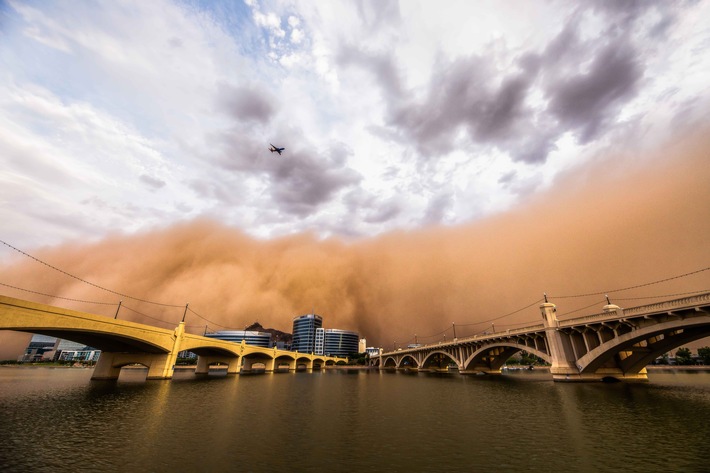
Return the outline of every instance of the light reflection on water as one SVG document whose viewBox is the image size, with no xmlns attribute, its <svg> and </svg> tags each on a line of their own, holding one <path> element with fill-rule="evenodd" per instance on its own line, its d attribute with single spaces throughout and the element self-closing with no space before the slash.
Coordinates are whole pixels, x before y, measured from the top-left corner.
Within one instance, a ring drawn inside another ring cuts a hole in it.
<svg viewBox="0 0 710 473">
<path fill-rule="evenodd" d="M 705 439 L 710 438 L 710 372 L 650 372 L 650 384 L 554 384 L 546 372 L 518 372 L 500 377 L 336 371 L 232 376 L 198 378 L 190 372 L 177 372 L 174 380 L 143 382 L 145 371 L 124 369 L 118 382 L 90 381 L 91 369 L 0 368 L 0 470 L 5 471 L 190 471 L 408 471 L 707 471 L 710 459 Z"/>
</svg>

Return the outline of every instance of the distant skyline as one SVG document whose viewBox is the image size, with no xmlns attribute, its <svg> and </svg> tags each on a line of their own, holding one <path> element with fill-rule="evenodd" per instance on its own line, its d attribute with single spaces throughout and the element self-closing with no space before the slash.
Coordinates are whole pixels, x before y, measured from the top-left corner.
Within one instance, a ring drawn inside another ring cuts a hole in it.
<svg viewBox="0 0 710 473">
<path fill-rule="evenodd" d="M 348 239 L 369 238 L 392 231 L 467 224 L 520 205 L 602 154 L 622 154 L 633 148 L 635 161 L 680 130 L 705 125 L 710 95 L 709 2 L 381 2 L 377 1 L 263 2 L 239 2 L 84 2 L 6 1 L 0 5 L 0 203 L 3 239 L 26 249 L 69 242 L 98 241 L 109 235 L 138 233 L 207 216 L 262 240 L 305 232 Z M 286 148 L 282 157 L 268 151 L 269 143 Z"/>
</svg>

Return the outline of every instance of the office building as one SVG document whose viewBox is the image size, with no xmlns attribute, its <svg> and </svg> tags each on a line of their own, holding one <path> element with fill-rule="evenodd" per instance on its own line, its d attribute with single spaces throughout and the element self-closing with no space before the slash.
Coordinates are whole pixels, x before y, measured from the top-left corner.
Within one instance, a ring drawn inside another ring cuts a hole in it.
<svg viewBox="0 0 710 473">
<path fill-rule="evenodd" d="M 320 329 L 316 339 L 316 349 L 315 353 L 320 355 L 335 356 L 349 356 L 358 353 L 360 340 L 358 332 L 336 329 Z M 319 339 L 323 339 L 321 343 Z"/>
<path fill-rule="evenodd" d="M 367 347 L 366 349 L 366 353 L 371 357 L 379 356 L 382 352 L 382 348 L 378 347 Z"/>
<path fill-rule="evenodd" d="M 270 333 L 254 331 L 243 331 L 220 331 L 212 333 L 205 333 L 205 337 L 240 343 L 244 340 L 245 344 L 268 348 L 272 348 L 272 336 Z"/>
<path fill-rule="evenodd" d="M 316 330 L 322 328 L 323 320 L 321 316 L 314 314 L 309 314 L 298 316 L 293 319 L 292 350 L 304 353 L 315 353 Z"/>
<path fill-rule="evenodd" d="M 366 353 L 367 344 L 367 340 L 364 338 L 359 339 L 358 353 Z"/>
</svg>

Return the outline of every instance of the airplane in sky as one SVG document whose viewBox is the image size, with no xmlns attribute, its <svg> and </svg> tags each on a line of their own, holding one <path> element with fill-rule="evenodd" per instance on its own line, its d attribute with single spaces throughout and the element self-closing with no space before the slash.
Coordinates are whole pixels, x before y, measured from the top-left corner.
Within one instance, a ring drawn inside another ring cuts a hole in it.
<svg viewBox="0 0 710 473">
<path fill-rule="evenodd" d="M 285 148 L 279 148 L 270 143 L 270 146 L 269 151 L 274 152 L 278 152 L 279 155 L 281 155 L 283 150 L 285 150 Z"/>
</svg>

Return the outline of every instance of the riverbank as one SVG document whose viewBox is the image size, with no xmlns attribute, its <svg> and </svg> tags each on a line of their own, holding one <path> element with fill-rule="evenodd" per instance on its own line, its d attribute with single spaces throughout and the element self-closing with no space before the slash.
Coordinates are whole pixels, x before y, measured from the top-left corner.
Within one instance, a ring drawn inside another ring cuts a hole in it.
<svg viewBox="0 0 710 473">
<path fill-rule="evenodd" d="M 710 365 L 649 365 L 645 367 L 648 371 L 667 370 L 679 370 L 702 371 L 710 371 Z"/>
</svg>

